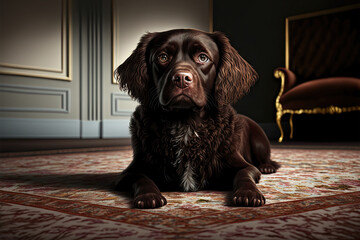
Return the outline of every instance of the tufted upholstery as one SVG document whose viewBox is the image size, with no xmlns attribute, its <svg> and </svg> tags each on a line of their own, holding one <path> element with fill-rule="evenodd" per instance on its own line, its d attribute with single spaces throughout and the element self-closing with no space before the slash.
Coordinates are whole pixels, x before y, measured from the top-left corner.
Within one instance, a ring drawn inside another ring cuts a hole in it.
<svg viewBox="0 0 360 240">
<path fill-rule="evenodd" d="M 281 88 L 278 96 L 276 100 L 277 116 L 277 121 L 281 134 L 279 141 L 281 142 L 283 138 L 283 131 L 281 125 L 281 116 L 290 112 L 291 139 L 293 132 L 293 127 L 292 120 L 293 114 L 314 113 L 340 113 L 349 111 L 360 110 L 360 4 L 339 11 L 333 10 L 326 13 L 318 13 L 302 16 L 291 17 L 287 19 L 287 30 L 288 38 L 287 47 L 288 59 L 287 68 L 279 68 L 275 69 L 275 77 L 282 79 Z"/>
<path fill-rule="evenodd" d="M 306 81 L 310 79 L 314 79 L 338 76 L 348 76 L 360 78 L 360 8 L 347 11 L 318 16 L 302 19 L 289 20 L 289 67 L 296 75 L 298 79 L 298 84 Z"/>
</svg>

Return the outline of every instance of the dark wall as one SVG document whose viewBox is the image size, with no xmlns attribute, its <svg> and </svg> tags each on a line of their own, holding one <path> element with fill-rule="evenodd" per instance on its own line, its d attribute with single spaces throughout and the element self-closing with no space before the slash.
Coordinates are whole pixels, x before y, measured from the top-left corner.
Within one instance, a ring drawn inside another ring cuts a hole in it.
<svg viewBox="0 0 360 240">
<path fill-rule="evenodd" d="M 223 32 L 229 37 L 232 44 L 238 51 L 256 70 L 260 76 L 258 81 L 249 94 L 242 99 L 239 103 L 235 104 L 237 111 L 246 115 L 263 124 L 270 123 L 275 123 L 275 101 L 280 85 L 279 80 L 273 77 L 273 72 L 276 67 L 285 66 L 285 18 L 291 16 L 349 5 L 358 3 L 358 0 L 301 0 L 280 0 L 264 1 L 254 0 L 250 1 L 228 0 L 214 0 L 214 30 Z"/>
</svg>

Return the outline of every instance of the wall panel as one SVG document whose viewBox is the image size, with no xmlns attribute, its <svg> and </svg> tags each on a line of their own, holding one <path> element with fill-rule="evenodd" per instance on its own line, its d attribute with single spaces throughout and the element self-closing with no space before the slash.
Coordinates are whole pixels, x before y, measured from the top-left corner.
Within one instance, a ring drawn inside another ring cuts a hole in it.
<svg viewBox="0 0 360 240">
<path fill-rule="evenodd" d="M 15 0 L 11 1 L 0 1 L 0 12 L 0 73 L 56 79 L 71 80 L 71 59 L 70 22 L 70 8 L 69 1 L 65 0 L 52 0 L 54 1 L 40 0 L 29 1 L 25 0 Z"/>
<path fill-rule="evenodd" d="M 48 87 L 40 87 L 26 86 L 12 85 L 0 84 L 0 111 L 33 112 L 47 112 L 68 113 L 70 110 L 70 89 L 63 89 Z"/>
<path fill-rule="evenodd" d="M 120 53 L 119 59 L 125 59 L 136 45 L 141 35 L 148 31 L 166 30 L 170 28 L 198 28 L 204 30 L 209 30 L 210 0 L 189 1 L 161 0 L 135 2 L 122 0 L 50 0 L 20 0 L 0 1 L 0 138 L 129 138 L 129 123 L 132 112 L 138 104 L 125 93 L 120 92 L 113 80 L 114 67 L 122 61 L 113 62 L 113 55 Z M 183 9 L 188 11 L 174 11 L 174 5 Z M 161 12 L 167 12 L 171 15 L 161 17 Z M 143 4 L 140 9 L 135 6 Z M 151 9 L 145 7 L 151 4 Z M 116 34 L 116 41 L 112 40 Z"/>
</svg>

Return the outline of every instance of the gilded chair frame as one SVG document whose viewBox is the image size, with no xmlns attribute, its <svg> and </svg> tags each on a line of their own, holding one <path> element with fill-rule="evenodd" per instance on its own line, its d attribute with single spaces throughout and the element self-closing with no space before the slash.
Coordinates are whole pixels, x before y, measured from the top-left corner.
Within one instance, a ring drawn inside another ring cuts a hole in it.
<svg viewBox="0 0 360 240">
<path fill-rule="evenodd" d="M 276 120 L 278 127 L 280 131 L 280 136 L 278 140 L 280 142 L 282 142 L 284 138 L 284 132 L 281 123 L 282 116 L 286 114 L 290 114 L 289 122 L 290 128 L 290 139 L 293 139 L 294 126 L 293 125 L 293 115 L 296 114 L 338 114 L 348 112 L 356 111 L 360 111 L 360 106 L 341 107 L 332 105 L 325 107 L 319 107 L 311 109 L 284 109 L 280 102 L 280 98 L 284 92 L 285 84 L 285 74 L 280 70 L 276 70 L 274 73 L 274 77 L 281 80 L 280 90 L 277 97 L 275 102 L 276 110 Z M 309 18 L 322 15 L 329 14 L 346 11 L 358 8 L 360 8 L 360 4 L 353 5 L 332 9 L 311 13 L 293 16 L 289 17 L 285 19 L 285 65 L 286 69 L 289 69 L 290 64 L 289 37 L 289 25 L 291 21 L 296 20 Z"/>
<path fill-rule="evenodd" d="M 278 70 L 277 69 L 274 73 L 275 78 L 280 78 L 281 80 L 281 86 L 280 91 L 276 99 L 275 105 L 277 110 L 276 115 L 276 120 L 278 127 L 280 131 L 280 136 L 278 140 L 281 144 L 284 138 L 284 132 L 281 123 L 282 116 L 286 114 L 290 114 L 289 122 L 290 128 L 290 139 L 293 139 L 293 129 L 294 131 L 293 122 L 293 115 L 296 114 L 338 114 L 348 112 L 356 111 L 360 111 L 360 106 L 342 107 L 331 105 L 327 107 L 321 108 L 320 107 L 311 109 L 299 109 L 295 110 L 289 109 L 283 109 L 283 108 L 280 102 L 280 97 L 281 97 L 284 90 L 285 82 L 285 75 L 282 71 Z"/>
</svg>

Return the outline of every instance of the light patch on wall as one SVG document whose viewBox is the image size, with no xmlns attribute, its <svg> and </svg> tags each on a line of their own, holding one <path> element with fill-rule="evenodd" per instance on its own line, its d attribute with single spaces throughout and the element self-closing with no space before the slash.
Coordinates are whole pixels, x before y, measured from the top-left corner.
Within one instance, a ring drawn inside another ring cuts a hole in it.
<svg viewBox="0 0 360 240">
<path fill-rule="evenodd" d="M 156 32 L 179 28 L 192 28 L 207 31 L 211 31 L 212 13 L 211 15 L 212 1 L 206 0 L 185 0 L 181 1 L 173 0 L 155 0 L 151 1 L 145 0 L 130 1 L 118 0 L 113 0 L 113 71 L 119 65 L 125 61 L 136 47 L 142 35 L 148 32 Z M 115 79 L 113 77 L 113 83 L 116 83 Z"/>
<path fill-rule="evenodd" d="M 50 1 L 44 0 L 34 0 L 30 1 L 24 0 L 15 0 L 11 1 L 0 1 L 0 73 L 16 75 L 20 75 L 67 80 L 71 80 L 71 48 L 69 10 L 69 0 L 54 0 Z"/>
</svg>

